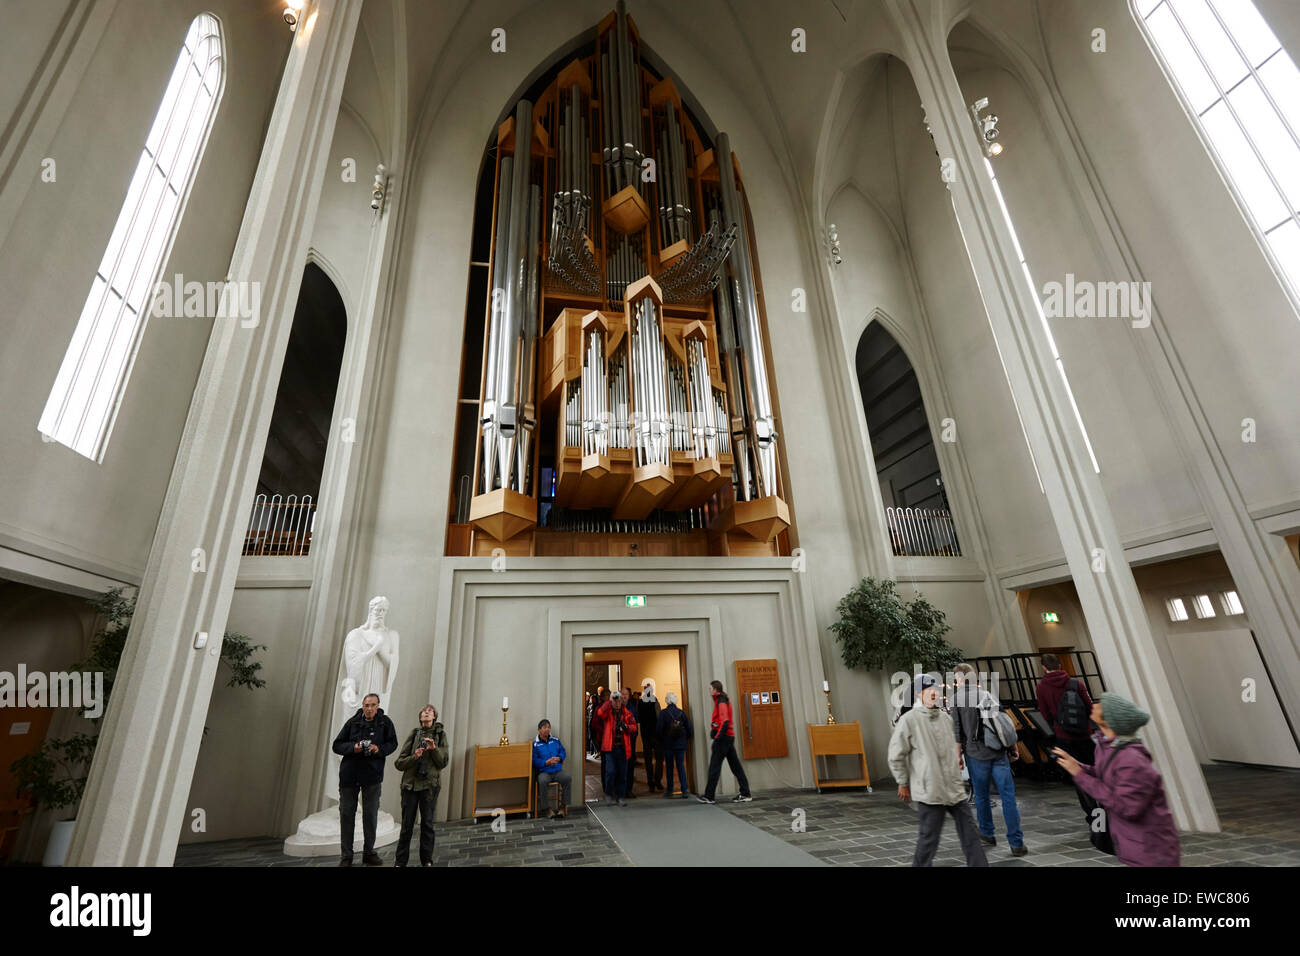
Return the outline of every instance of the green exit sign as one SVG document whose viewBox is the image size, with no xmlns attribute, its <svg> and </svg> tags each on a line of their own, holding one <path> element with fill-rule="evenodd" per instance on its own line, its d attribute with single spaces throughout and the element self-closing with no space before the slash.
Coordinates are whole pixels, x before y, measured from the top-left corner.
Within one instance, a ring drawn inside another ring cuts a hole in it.
<svg viewBox="0 0 1300 956">
<path fill-rule="evenodd" d="M 627 595 L 625 599 L 627 607 L 644 607 L 646 604 L 646 595 Z"/>
<path fill-rule="evenodd" d="M 1059 623 L 1059 616 L 1057 612 L 1051 611 L 1041 613 L 1041 618 L 1044 623 Z"/>
</svg>

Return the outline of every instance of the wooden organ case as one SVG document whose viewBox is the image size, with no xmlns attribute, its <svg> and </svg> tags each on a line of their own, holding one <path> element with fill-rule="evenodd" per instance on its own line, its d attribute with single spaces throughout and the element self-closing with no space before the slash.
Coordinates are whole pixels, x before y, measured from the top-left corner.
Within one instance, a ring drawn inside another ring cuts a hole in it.
<svg viewBox="0 0 1300 956">
<path fill-rule="evenodd" d="M 740 172 L 725 133 L 710 144 L 701 136 L 673 82 L 642 62 L 640 35 L 621 4 L 597 26 L 595 43 L 522 100 L 497 130 L 487 261 L 470 264 L 489 273 L 481 334 L 468 316 L 447 555 L 644 556 L 698 555 L 771 556 L 790 554 L 793 544 L 762 300 Z M 466 394 L 466 370 L 480 361 L 477 400 Z"/>
</svg>

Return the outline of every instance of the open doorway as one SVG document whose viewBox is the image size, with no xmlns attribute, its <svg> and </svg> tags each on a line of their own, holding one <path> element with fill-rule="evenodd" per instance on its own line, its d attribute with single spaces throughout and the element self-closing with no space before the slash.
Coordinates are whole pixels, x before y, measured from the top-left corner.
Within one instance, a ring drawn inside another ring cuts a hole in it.
<svg viewBox="0 0 1300 956">
<path fill-rule="evenodd" d="M 621 689 L 625 695 L 630 688 L 633 698 L 629 705 L 635 710 L 640 702 L 639 696 L 646 681 L 652 683 L 658 707 L 662 708 L 668 694 L 675 694 L 679 707 L 684 709 L 698 729 L 701 717 L 693 711 L 687 689 L 685 650 L 683 646 L 631 646 L 623 648 L 602 648 L 584 651 L 582 685 L 585 691 L 595 693 L 599 687 Z M 599 802 L 603 795 L 602 767 L 598 753 L 593 760 L 590 751 L 598 751 L 600 740 L 587 740 L 585 749 L 589 751 L 583 761 L 582 792 L 586 802 Z M 642 734 L 636 737 L 631 794 L 639 799 L 650 795 L 645 761 Z M 692 744 L 688 744 L 686 760 L 688 791 L 696 793 L 692 755 Z M 662 772 L 657 783 L 662 786 L 665 781 Z M 681 789 L 675 779 L 675 790 Z"/>
</svg>

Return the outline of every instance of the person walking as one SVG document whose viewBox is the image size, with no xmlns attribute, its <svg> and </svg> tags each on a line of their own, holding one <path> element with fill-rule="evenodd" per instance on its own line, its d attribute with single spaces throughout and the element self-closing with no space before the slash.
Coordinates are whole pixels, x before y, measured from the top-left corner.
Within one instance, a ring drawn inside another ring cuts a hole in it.
<svg viewBox="0 0 1300 956">
<path fill-rule="evenodd" d="M 952 719 L 939 708 L 939 684 L 932 675 L 924 674 L 915 678 L 915 704 L 898 720 L 890 740 L 888 761 L 902 801 L 916 800 L 918 815 L 918 838 L 912 865 L 916 867 L 930 867 L 937 850 L 945 815 L 952 815 L 968 867 L 984 867 L 988 865 L 962 782 Z"/>
<path fill-rule="evenodd" d="M 440 789 L 440 773 L 448 765 L 450 754 L 444 729 L 432 704 L 427 704 L 418 714 L 418 724 L 405 741 L 393 766 L 403 774 L 400 790 L 401 800 L 401 828 L 396 851 L 396 867 L 405 867 L 408 863 L 410 847 L 417 811 L 420 819 L 419 859 L 422 866 L 431 866 L 435 843 L 434 814 Z"/>
<path fill-rule="evenodd" d="M 379 695 L 371 693 L 364 696 L 361 708 L 344 724 L 332 744 L 332 750 L 341 756 L 339 775 L 339 801 L 341 852 L 340 866 L 353 866 L 355 816 L 359 797 L 362 805 L 363 845 L 363 864 L 371 866 L 383 865 L 374 849 L 384 770 L 384 761 L 397 747 L 397 736 L 392 720 L 381 710 Z"/>
<path fill-rule="evenodd" d="M 663 789 L 663 757 L 662 742 L 658 735 L 658 724 L 661 708 L 654 694 L 654 686 L 647 680 L 637 705 L 637 719 L 642 747 L 642 756 L 646 772 L 648 787 L 651 793 Z"/>
<path fill-rule="evenodd" d="M 1094 745 L 1091 737 L 1092 729 L 1089 718 L 1093 703 L 1083 682 L 1071 676 L 1063 669 L 1058 654 L 1046 653 L 1040 658 L 1044 673 L 1036 688 L 1036 699 L 1039 711 L 1052 729 L 1054 744 L 1067 752 L 1079 763 L 1090 765 L 1094 760 Z M 1085 819 L 1091 823 L 1097 803 L 1078 787 L 1077 781 L 1072 781 Z"/>
<path fill-rule="evenodd" d="M 712 747 L 706 792 L 697 798 L 701 803 L 716 804 L 715 796 L 721 773 L 721 768 L 724 761 L 728 764 L 739 785 L 740 791 L 731 802 L 752 802 L 749 784 L 735 746 L 734 724 L 731 705 L 720 681 L 714 679 L 710 685 L 710 692 L 714 700 L 714 708 L 711 726 Z"/>
<path fill-rule="evenodd" d="M 1098 802 L 1118 859 L 1130 867 L 1179 866 L 1181 853 L 1179 834 L 1170 809 L 1161 774 L 1154 766 L 1151 755 L 1137 736 L 1137 731 L 1149 722 L 1150 714 L 1133 702 L 1113 692 L 1104 692 L 1092 708 L 1091 719 L 1099 729 L 1093 738 L 1095 762 L 1091 765 L 1080 762 L 1061 746 L 1052 751 L 1079 788 Z"/>
<path fill-rule="evenodd" d="M 622 806 L 626 806 L 629 761 L 633 754 L 633 736 L 637 728 L 635 716 L 624 705 L 623 695 L 617 690 L 598 708 L 597 717 L 600 723 L 600 744 L 603 761 L 605 802 L 608 807 L 615 802 Z"/>
<path fill-rule="evenodd" d="M 682 800 L 689 796 L 685 765 L 685 756 L 693 731 L 689 716 L 679 707 L 676 695 L 670 692 L 665 698 L 666 706 L 661 710 L 657 725 L 657 733 L 663 752 L 667 783 L 664 798 L 674 797 L 674 765 L 680 780 Z"/>
<path fill-rule="evenodd" d="M 952 721 L 956 737 L 959 763 L 967 768 L 972 787 L 981 842 L 987 847 L 996 845 L 990 795 L 990 785 L 995 784 L 1001 801 L 1011 856 L 1024 857 L 1029 852 L 1024 845 L 1011 765 L 1019 757 L 1014 745 L 1006 748 L 987 724 L 1000 709 L 990 693 L 976 684 L 974 666 L 963 662 L 954 667 L 955 692 Z"/>
</svg>

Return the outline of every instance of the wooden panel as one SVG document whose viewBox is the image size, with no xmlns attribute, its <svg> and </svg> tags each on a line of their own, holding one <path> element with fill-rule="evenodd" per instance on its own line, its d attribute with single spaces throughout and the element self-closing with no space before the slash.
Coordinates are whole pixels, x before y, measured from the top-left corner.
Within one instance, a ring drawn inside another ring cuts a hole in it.
<svg viewBox="0 0 1300 956">
<path fill-rule="evenodd" d="M 473 812 L 474 817 L 490 815 L 495 808 L 499 807 L 507 812 L 531 812 L 532 785 L 531 742 L 501 746 L 476 746 L 475 753 Z M 511 803 L 512 799 L 520 802 Z"/>
<path fill-rule="evenodd" d="M 860 724 L 855 721 L 830 725 L 808 725 L 814 780 L 817 788 L 871 786 L 862 740 Z M 857 769 L 848 774 L 831 777 L 823 772 L 823 764 L 829 769 L 829 758 L 850 757 Z"/>
<path fill-rule="evenodd" d="M 733 700 L 733 715 L 744 758 L 781 757 L 788 754 L 778 669 L 778 661 L 774 659 L 735 660 L 736 696 Z M 773 703 L 771 697 L 774 692 L 778 695 L 778 702 Z"/>
</svg>

